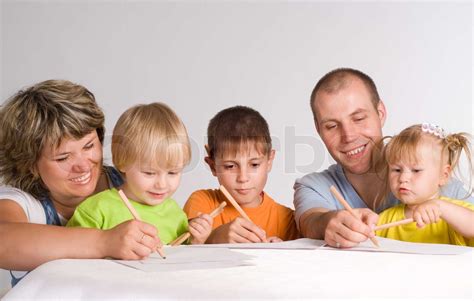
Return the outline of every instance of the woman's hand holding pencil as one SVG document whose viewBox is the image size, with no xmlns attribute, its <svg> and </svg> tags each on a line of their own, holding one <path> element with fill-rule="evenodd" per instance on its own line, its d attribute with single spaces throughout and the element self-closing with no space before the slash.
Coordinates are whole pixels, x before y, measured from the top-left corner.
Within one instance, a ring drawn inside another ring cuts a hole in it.
<svg viewBox="0 0 474 301">
<path fill-rule="evenodd" d="M 132 206 L 127 197 L 122 190 L 118 190 L 118 192 L 122 200 L 132 215 L 134 219 L 141 222 L 142 221 L 138 213 L 133 206 Z M 166 259 L 166 257 L 163 250 L 162 249 L 162 245 L 161 245 L 156 248 L 157 253 L 164 259 Z M 142 237 L 141 237 L 139 242 L 141 243 L 147 237 L 146 233 L 143 233 Z"/>
</svg>

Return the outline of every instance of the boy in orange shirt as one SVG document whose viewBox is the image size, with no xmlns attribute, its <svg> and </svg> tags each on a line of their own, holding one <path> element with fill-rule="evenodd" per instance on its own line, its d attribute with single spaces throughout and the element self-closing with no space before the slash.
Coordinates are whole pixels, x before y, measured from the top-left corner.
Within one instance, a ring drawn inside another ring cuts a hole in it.
<svg viewBox="0 0 474 301">
<path fill-rule="evenodd" d="M 238 243 L 261 242 L 274 242 L 299 238 L 299 234 L 294 220 L 293 210 L 277 203 L 263 191 L 274 158 L 275 152 L 272 148 L 270 135 L 267 122 L 258 112 L 250 108 L 242 106 L 236 106 L 220 111 L 210 122 L 208 128 L 208 142 L 206 149 L 208 155 L 205 159 L 211 170 L 213 175 L 217 177 L 219 183 L 225 187 L 250 218 L 252 222 L 244 220 L 233 206 L 229 205 L 225 207 L 222 213 L 213 219 L 208 214 L 222 202 L 227 200 L 220 190 L 216 189 L 200 190 L 194 192 L 189 198 L 184 207 L 184 211 L 191 219 L 189 223 L 190 232 L 194 239 L 203 243 Z M 202 219 L 192 219 L 198 216 Z"/>
</svg>

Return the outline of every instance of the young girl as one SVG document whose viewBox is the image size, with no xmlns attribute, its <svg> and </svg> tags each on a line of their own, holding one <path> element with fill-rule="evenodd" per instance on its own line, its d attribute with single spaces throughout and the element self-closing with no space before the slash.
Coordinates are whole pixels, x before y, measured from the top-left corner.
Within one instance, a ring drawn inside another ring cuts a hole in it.
<svg viewBox="0 0 474 301">
<path fill-rule="evenodd" d="M 457 168 L 462 151 L 464 151 L 468 160 L 470 181 L 473 173 L 472 158 L 468 136 L 463 133 L 446 135 L 442 129 L 430 124 L 411 126 L 392 138 L 384 148 L 383 157 L 388 169 L 388 184 L 392 193 L 403 203 L 382 212 L 379 217 L 379 225 L 410 218 L 414 218 L 412 223 L 376 231 L 377 236 L 413 242 L 438 243 L 474 246 L 474 205 L 460 200 L 449 199 L 440 194 L 440 188 L 448 182 L 453 171 Z M 472 183 L 469 183 L 470 193 L 472 192 Z"/>
<path fill-rule="evenodd" d="M 162 243 L 167 244 L 189 229 L 186 215 L 180 207 L 171 197 L 179 185 L 183 168 L 189 163 L 191 155 L 191 148 L 185 127 L 181 121 L 169 107 L 162 103 L 152 103 L 145 105 L 136 105 L 122 114 L 114 128 L 112 140 L 112 158 L 115 166 L 123 176 L 125 183 L 117 189 L 113 188 L 95 195 L 85 200 L 77 209 L 67 225 L 103 229 L 108 229 L 133 218 L 131 214 L 119 196 L 118 189 L 122 189 L 138 213 L 142 220 L 153 225 L 157 228 L 159 237 Z M 143 233 L 137 240 L 144 241 L 152 239 Z"/>
</svg>

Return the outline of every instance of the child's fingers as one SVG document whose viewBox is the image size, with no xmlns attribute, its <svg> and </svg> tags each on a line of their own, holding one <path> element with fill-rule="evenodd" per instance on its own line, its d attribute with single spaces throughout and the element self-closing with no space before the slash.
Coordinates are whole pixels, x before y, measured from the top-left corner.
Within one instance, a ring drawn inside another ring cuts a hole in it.
<svg viewBox="0 0 474 301">
<path fill-rule="evenodd" d="M 213 218 L 208 214 L 202 214 L 200 217 L 205 220 L 208 224 L 212 226 L 213 222 Z"/>
<path fill-rule="evenodd" d="M 196 218 L 190 221 L 190 226 L 191 224 L 196 225 L 198 225 L 204 228 L 208 228 L 212 225 L 209 220 L 205 219 L 206 218 L 198 217 L 200 218 Z"/>
<path fill-rule="evenodd" d="M 429 220 L 430 223 L 435 223 L 437 219 L 436 216 L 436 214 L 434 208 L 429 208 L 431 209 L 427 210 L 427 213 Z"/>
<path fill-rule="evenodd" d="M 430 210 L 425 210 L 421 213 L 424 224 L 429 224 L 431 223 Z"/>
<path fill-rule="evenodd" d="M 424 221 L 423 223 L 423 218 L 421 212 L 416 211 L 416 212 L 413 213 L 413 218 L 416 223 L 418 228 L 423 228 L 425 225 Z"/>
<path fill-rule="evenodd" d="M 200 234 L 206 232 L 205 226 L 204 228 L 201 224 L 197 223 L 194 223 L 193 225 L 193 229 L 198 233 Z"/>
<path fill-rule="evenodd" d="M 232 231 L 229 233 L 230 241 L 233 243 L 256 243 L 261 242 L 259 238 L 253 233 L 244 228 L 240 228 L 236 231 Z"/>
<path fill-rule="evenodd" d="M 248 220 L 241 218 L 236 219 L 236 222 L 238 219 L 239 224 L 245 229 L 252 234 L 251 235 L 247 233 L 245 237 L 253 242 L 265 242 L 266 240 L 266 235 L 265 231 L 251 222 L 247 221 Z"/>
<path fill-rule="evenodd" d="M 439 222 L 439 221 L 441 217 L 441 213 L 439 209 L 435 209 L 434 211 L 435 215 L 435 221 L 436 223 Z"/>
<path fill-rule="evenodd" d="M 213 221 L 213 218 L 208 214 L 201 214 L 195 219 L 197 220 L 201 220 L 202 223 L 203 221 L 210 225 L 212 225 Z"/>
</svg>

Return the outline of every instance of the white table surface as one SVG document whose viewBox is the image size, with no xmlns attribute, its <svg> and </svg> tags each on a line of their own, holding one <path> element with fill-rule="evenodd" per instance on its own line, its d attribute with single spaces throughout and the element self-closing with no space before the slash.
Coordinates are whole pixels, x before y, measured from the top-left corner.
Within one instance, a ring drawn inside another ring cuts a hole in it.
<svg viewBox="0 0 474 301">
<path fill-rule="evenodd" d="M 279 298 L 283 299 L 322 298 L 396 298 L 463 299 L 472 300 L 474 296 L 474 251 L 458 255 L 427 255 L 331 250 L 267 250 L 248 249 L 234 251 L 257 256 L 251 262 L 256 265 L 217 269 L 193 270 L 170 272 L 145 272 L 127 267 L 108 260 L 78 260 L 66 259 L 52 261 L 41 266 L 30 273 L 14 288 L 7 293 L 3 300 L 28 299 L 54 299 L 85 300 L 109 298 L 116 299 L 260 299 Z"/>
</svg>

